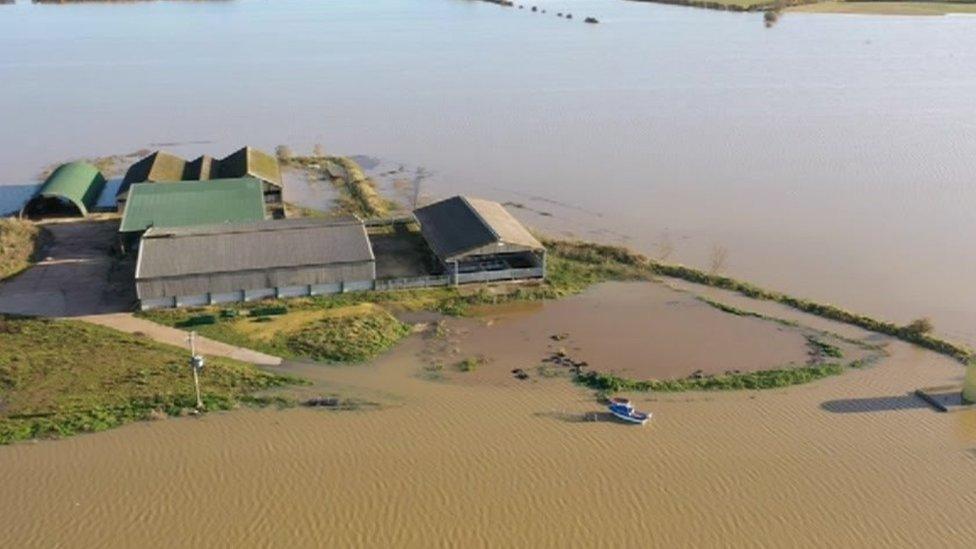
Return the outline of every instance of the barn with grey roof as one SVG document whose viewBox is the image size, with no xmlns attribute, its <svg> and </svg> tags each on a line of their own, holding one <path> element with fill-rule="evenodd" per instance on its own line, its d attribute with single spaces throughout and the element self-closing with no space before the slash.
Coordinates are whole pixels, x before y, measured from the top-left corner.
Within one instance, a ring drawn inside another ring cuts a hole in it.
<svg viewBox="0 0 976 549">
<path fill-rule="evenodd" d="M 344 218 L 275 220 L 162 229 L 153 227 L 144 234 L 138 256 L 135 277 L 137 294 L 143 309 L 255 300 L 270 297 L 292 297 L 373 289 L 375 277 L 375 259 L 363 222 L 353 215 Z"/>
<path fill-rule="evenodd" d="M 516 219 L 498 202 L 462 196 L 456 196 L 415 210 L 414 214 L 420 226 L 422 235 L 447 272 L 455 276 L 455 282 L 463 282 L 509 278 L 544 278 L 546 251 L 544 246 Z"/>
</svg>

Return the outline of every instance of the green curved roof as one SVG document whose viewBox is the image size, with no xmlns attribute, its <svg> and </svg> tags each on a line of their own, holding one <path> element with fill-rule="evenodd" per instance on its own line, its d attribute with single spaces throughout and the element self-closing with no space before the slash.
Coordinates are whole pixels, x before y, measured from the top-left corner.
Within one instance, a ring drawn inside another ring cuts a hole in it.
<svg viewBox="0 0 976 549">
<path fill-rule="evenodd" d="M 98 169 L 92 165 L 84 162 L 71 162 L 60 166 L 46 179 L 35 197 L 54 197 L 66 199 L 73 203 L 83 215 L 87 215 L 89 211 L 96 203 L 107 181 Z"/>
</svg>

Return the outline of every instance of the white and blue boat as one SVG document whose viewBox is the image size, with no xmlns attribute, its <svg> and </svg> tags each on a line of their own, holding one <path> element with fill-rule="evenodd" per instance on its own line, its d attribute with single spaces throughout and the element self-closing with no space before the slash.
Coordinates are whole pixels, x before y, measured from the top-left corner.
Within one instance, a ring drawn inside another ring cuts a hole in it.
<svg viewBox="0 0 976 549">
<path fill-rule="evenodd" d="M 638 411 L 634 409 L 629 399 L 617 397 L 611 399 L 608 408 L 611 414 L 615 417 L 626 422 L 635 424 L 644 425 L 650 419 L 652 414 Z"/>
</svg>

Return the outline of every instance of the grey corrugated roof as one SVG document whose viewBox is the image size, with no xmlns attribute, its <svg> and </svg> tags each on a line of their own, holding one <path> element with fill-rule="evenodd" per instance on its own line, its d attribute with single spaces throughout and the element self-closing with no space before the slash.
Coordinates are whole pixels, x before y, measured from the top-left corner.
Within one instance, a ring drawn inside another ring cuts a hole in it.
<svg viewBox="0 0 976 549">
<path fill-rule="evenodd" d="M 531 235 L 525 227 L 497 202 L 461 196 L 457 196 L 417 209 L 414 213 L 421 226 L 422 233 L 434 252 L 443 259 L 449 258 L 490 244 L 501 243 L 533 250 L 540 250 L 544 249 L 541 243 Z"/>
<path fill-rule="evenodd" d="M 296 219 L 186 227 L 167 229 L 151 228 L 144 234 L 140 247 L 136 273 L 136 279 L 145 279 L 196 274 L 248 271 L 277 268 L 365 262 L 375 260 L 361 219 L 350 217 L 337 219 Z"/>
</svg>

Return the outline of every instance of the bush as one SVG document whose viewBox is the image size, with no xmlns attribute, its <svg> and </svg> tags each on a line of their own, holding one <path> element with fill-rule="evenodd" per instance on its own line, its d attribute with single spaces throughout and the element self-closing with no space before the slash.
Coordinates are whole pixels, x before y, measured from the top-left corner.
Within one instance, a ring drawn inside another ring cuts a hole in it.
<svg viewBox="0 0 976 549">
<path fill-rule="evenodd" d="M 920 336 L 928 334 L 934 330 L 934 326 L 932 322 L 929 318 L 919 318 L 904 326 L 903 329 L 906 333 L 915 336 Z"/>
<path fill-rule="evenodd" d="M 276 156 L 280 161 L 285 161 L 290 159 L 294 156 L 292 150 L 286 145 L 278 145 L 275 150 Z"/>
<path fill-rule="evenodd" d="M 259 307 L 251 310 L 251 315 L 256 316 L 269 316 L 282 315 L 288 313 L 288 308 L 285 306 L 270 306 L 266 307 Z"/>
<path fill-rule="evenodd" d="M 211 314 L 206 314 L 202 315 L 197 315 L 189 318 L 183 321 L 178 324 L 179 327 L 191 327 L 205 325 L 211 325 L 216 324 L 217 318 Z"/>
<path fill-rule="evenodd" d="M 470 372 L 474 371 L 479 367 L 487 363 L 487 359 L 483 357 L 468 357 L 459 362 L 456 366 L 459 371 L 466 372 Z"/>
</svg>

